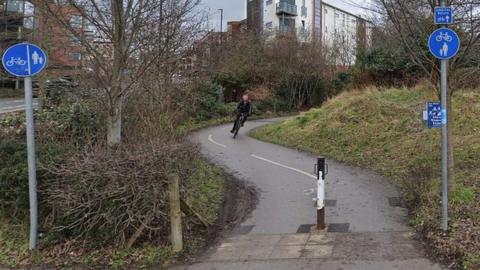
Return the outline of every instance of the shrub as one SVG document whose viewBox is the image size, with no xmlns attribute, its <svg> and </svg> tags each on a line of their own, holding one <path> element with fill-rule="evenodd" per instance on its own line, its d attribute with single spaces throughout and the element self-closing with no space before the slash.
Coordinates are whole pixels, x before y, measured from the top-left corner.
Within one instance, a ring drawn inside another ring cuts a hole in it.
<svg viewBox="0 0 480 270">
<path fill-rule="evenodd" d="M 233 102 L 237 101 L 241 94 L 245 92 L 249 87 L 249 81 L 253 78 L 249 78 L 244 74 L 235 75 L 220 73 L 213 77 L 212 81 L 216 84 L 223 86 L 223 92 L 225 99 L 225 101 L 229 102 Z"/>
<path fill-rule="evenodd" d="M 331 89 L 329 95 L 330 96 L 332 96 L 338 94 L 346 88 L 352 81 L 352 74 L 349 72 L 340 72 L 335 75 L 331 82 Z"/>
<path fill-rule="evenodd" d="M 418 80 L 420 71 L 400 49 L 383 44 L 380 44 L 371 49 L 360 51 L 357 57 L 357 61 L 355 66 L 357 83 L 361 85 L 364 84 L 365 78 L 369 78 L 369 82 L 374 82 L 381 85 L 414 85 Z"/>
<path fill-rule="evenodd" d="M 305 107 L 317 106 L 320 105 L 328 98 L 329 94 L 328 90 L 325 86 L 324 79 L 317 75 L 293 74 L 283 80 L 279 87 L 276 90 L 276 95 L 281 99 L 289 102 L 290 109 L 299 109 Z"/>
<path fill-rule="evenodd" d="M 266 99 L 258 101 L 254 101 L 254 109 L 253 113 L 258 115 L 263 113 L 270 112 L 275 112 L 273 113 L 282 112 L 286 112 L 290 110 L 290 107 L 288 102 L 287 101 L 276 96 L 272 96 L 274 97 L 269 97 Z"/>
<path fill-rule="evenodd" d="M 220 84 L 208 81 L 201 84 L 198 88 L 196 92 L 198 101 L 198 107 L 195 113 L 197 118 L 202 121 L 211 119 L 219 116 L 224 114 L 222 99 L 224 89 Z"/>
<path fill-rule="evenodd" d="M 41 125 L 40 134 L 44 138 L 48 140 L 54 139 L 71 143 L 81 146 L 95 142 L 101 137 L 102 130 L 100 117 L 93 111 L 88 104 L 81 102 L 76 102 L 72 103 L 64 103 L 54 107 L 48 108 L 36 116 L 37 120 Z"/>
<path fill-rule="evenodd" d="M 28 174 L 27 159 L 26 144 L 25 142 L 9 138 L 6 136 L 0 136 L 0 207 L 1 215 L 5 216 L 9 215 L 15 218 L 27 214 L 28 210 Z"/>
<path fill-rule="evenodd" d="M 85 103 L 74 103 L 72 104 L 62 104 L 54 108 L 48 108 L 36 114 L 37 142 L 36 148 L 37 156 L 37 163 L 45 167 L 59 162 L 75 147 L 81 147 L 99 136 L 100 124 L 98 119 Z M 25 114 L 17 114 L 3 117 L 0 124 L 0 215 L 5 216 L 21 217 L 28 216 L 28 177 L 27 154 L 25 131 Z M 41 167 L 37 167 L 37 177 L 39 183 L 49 176 Z"/>
<path fill-rule="evenodd" d="M 169 175 L 174 172 L 184 178 L 189 175 L 194 168 L 190 168 L 186 163 L 194 154 L 191 145 L 183 142 L 164 142 L 157 144 L 134 145 L 135 147 L 122 146 L 116 149 L 98 147 L 74 154 L 64 162 L 45 169 L 52 175 L 43 181 L 40 189 L 44 205 L 50 209 L 54 209 L 54 230 L 71 237 L 86 239 L 92 244 L 103 244 L 112 242 L 123 245 L 132 237 L 139 231 L 140 235 L 155 241 L 164 238 L 162 234 L 166 233 L 168 225 L 168 189 Z"/>
</svg>

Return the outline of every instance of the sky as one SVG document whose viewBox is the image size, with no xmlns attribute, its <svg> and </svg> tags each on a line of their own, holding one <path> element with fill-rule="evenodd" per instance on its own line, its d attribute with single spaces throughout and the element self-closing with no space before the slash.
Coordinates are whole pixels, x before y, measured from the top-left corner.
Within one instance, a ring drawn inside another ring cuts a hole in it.
<svg viewBox="0 0 480 270">
<path fill-rule="evenodd" d="M 216 30 L 220 30 L 220 11 L 217 9 L 224 9 L 224 24 L 223 29 L 226 30 L 226 21 L 230 21 L 241 20 L 246 18 L 246 0 L 202 0 L 202 6 L 207 10 L 208 10 L 210 26 L 211 29 L 215 28 Z M 366 12 L 361 8 L 362 6 L 366 7 L 371 0 L 322 0 L 325 2 L 332 5 L 348 11 L 352 13 L 361 15 Z"/>
</svg>

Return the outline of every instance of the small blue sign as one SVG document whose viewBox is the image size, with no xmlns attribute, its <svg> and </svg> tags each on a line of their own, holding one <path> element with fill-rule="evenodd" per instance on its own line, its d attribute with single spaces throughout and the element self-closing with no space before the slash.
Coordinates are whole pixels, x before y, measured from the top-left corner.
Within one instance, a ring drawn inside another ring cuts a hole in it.
<svg viewBox="0 0 480 270">
<path fill-rule="evenodd" d="M 47 63 L 47 57 L 44 51 L 36 45 L 27 43 L 21 43 L 12 46 L 7 49 L 4 53 L 2 59 L 2 63 L 6 71 L 11 74 L 18 77 L 28 77 L 33 76 L 39 73 L 46 67 Z"/>
<path fill-rule="evenodd" d="M 440 25 L 446 25 L 453 24 L 453 14 L 452 7 L 437 7 L 436 6 L 434 14 L 435 12 L 434 18 L 435 24 Z"/>
<path fill-rule="evenodd" d="M 427 112 L 428 118 L 427 122 L 428 124 L 428 128 L 441 128 L 443 124 L 443 114 L 442 107 L 440 102 L 428 102 L 427 105 Z"/>
<path fill-rule="evenodd" d="M 440 28 L 433 32 L 430 37 L 428 43 L 430 52 L 437 58 L 443 60 L 447 60 L 457 55 L 460 48 L 460 40 L 456 32 L 448 28 Z"/>
</svg>

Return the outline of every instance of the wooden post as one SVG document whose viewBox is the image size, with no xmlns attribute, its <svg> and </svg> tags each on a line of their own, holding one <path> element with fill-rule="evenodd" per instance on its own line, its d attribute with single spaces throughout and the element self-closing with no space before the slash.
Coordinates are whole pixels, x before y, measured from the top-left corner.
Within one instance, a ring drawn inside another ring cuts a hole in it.
<svg viewBox="0 0 480 270">
<path fill-rule="evenodd" d="M 182 222 L 181 213 L 180 188 L 179 190 L 179 175 L 171 175 L 170 180 L 169 189 L 170 197 L 170 210 L 171 232 L 171 241 L 173 248 L 173 252 L 179 252 L 183 250 Z"/>
</svg>

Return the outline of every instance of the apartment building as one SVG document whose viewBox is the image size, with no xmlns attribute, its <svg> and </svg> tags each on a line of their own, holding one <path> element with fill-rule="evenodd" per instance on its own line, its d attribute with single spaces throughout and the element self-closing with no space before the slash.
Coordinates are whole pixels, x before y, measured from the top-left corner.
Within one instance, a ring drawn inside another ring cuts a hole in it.
<svg viewBox="0 0 480 270">
<path fill-rule="evenodd" d="M 321 33 L 321 22 L 322 16 L 321 12 L 322 0 L 247 0 L 247 25 L 249 29 L 258 30 L 265 33 L 280 33 L 295 32 L 310 37 L 314 36 L 319 37 Z"/>
<path fill-rule="evenodd" d="M 340 50 L 338 46 L 343 46 L 342 50 L 347 55 L 348 61 L 342 61 L 352 65 L 355 60 L 356 50 L 360 47 L 368 46 L 368 41 L 370 29 L 368 22 L 359 16 L 339 8 L 328 2 L 320 0 L 247 0 L 247 26 L 251 29 L 264 33 L 271 36 L 287 33 L 295 33 L 297 36 L 305 41 L 318 41 L 322 42 L 324 46 Z"/>
</svg>

